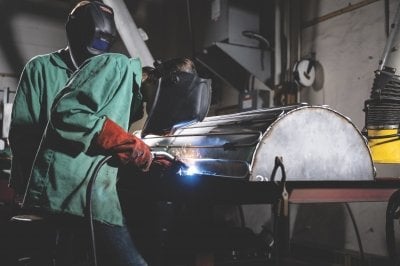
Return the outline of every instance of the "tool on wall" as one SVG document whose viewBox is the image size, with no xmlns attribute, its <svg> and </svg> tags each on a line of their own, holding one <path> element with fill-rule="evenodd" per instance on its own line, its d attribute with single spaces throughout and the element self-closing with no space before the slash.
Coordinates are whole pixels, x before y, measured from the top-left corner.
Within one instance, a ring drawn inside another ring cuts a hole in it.
<svg viewBox="0 0 400 266">
<path fill-rule="evenodd" d="M 296 62 L 293 67 L 293 77 L 295 82 L 302 88 L 308 88 L 312 87 L 314 91 L 318 91 L 318 90 L 322 89 L 324 81 L 324 74 L 322 66 L 319 61 L 315 59 L 315 53 L 311 54 L 311 55 Z"/>
</svg>

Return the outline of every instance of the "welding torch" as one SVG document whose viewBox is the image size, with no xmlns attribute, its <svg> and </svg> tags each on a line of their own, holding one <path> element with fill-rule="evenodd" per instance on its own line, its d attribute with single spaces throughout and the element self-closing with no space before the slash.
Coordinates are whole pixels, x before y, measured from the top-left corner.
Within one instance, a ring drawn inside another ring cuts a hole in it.
<svg viewBox="0 0 400 266">
<path fill-rule="evenodd" d="M 158 160 L 164 160 L 166 161 L 171 165 L 166 169 L 174 171 L 176 170 L 177 173 L 188 168 L 188 167 L 185 163 L 180 160 L 175 156 L 167 152 L 163 151 L 151 151 L 151 153 L 155 162 Z"/>
</svg>

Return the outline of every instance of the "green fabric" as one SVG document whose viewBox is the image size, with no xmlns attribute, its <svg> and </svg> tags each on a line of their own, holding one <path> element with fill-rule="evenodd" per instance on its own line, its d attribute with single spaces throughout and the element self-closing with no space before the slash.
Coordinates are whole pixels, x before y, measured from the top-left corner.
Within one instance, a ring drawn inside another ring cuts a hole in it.
<svg viewBox="0 0 400 266">
<path fill-rule="evenodd" d="M 9 138 L 13 156 L 10 185 L 20 193 L 24 193 L 27 181 L 29 177 L 33 161 L 48 119 L 51 105 L 57 93 L 62 89 L 73 72 L 69 69 L 62 59 L 62 53 L 68 53 L 62 50 L 53 53 L 35 57 L 27 63 L 21 75 L 13 105 L 12 118 L 10 128 Z"/>
<path fill-rule="evenodd" d="M 34 163 L 24 202 L 24 207 L 38 207 L 54 212 L 60 212 L 83 216 L 86 203 L 85 195 L 88 181 L 97 165 L 104 156 L 97 153 L 92 144 L 94 139 L 101 129 L 106 116 L 127 130 L 131 103 L 133 99 L 142 97 L 139 93 L 133 94 L 134 82 L 136 87 L 140 86 L 141 76 L 141 67 L 139 59 L 130 59 L 123 55 L 110 53 L 93 57 L 85 62 L 79 71 L 75 72 L 65 87 L 55 99 L 51 112 L 51 117 Z M 116 182 L 117 168 L 105 164 L 98 174 L 93 194 L 92 206 L 95 219 L 102 222 L 118 225 L 123 225 L 121 209 L 116 189 Z"/>
</svg>

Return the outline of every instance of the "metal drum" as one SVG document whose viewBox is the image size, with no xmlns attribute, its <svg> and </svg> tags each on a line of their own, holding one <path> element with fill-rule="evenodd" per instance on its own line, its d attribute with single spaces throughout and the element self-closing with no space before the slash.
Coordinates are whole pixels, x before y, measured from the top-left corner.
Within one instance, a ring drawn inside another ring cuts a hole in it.
<svg viewBox="0 0 400 266">
<path fill-rule="evenodd" d="M 370 152 L 365 139 L 356 127 L 348 118 L 325 106 L 313 106 L 302 104 L 291 106 L 258 110 L 227 115 L 208 117 L 203 121 L 177 129 L 170 136 L 145 136 L 144 141 L 155 151 L 165 151 L 179 158 L 189 166 L 183 174 L 187 175 L 194 174 L 232 178 L 246 179 L 250 181 L 270 181 L 276 157 L 281 157 L 286 171 L 287 180 L 373 180 L 375 172 Z M 279 170 L 275 179 L 281 178 Z"/>
</svg>

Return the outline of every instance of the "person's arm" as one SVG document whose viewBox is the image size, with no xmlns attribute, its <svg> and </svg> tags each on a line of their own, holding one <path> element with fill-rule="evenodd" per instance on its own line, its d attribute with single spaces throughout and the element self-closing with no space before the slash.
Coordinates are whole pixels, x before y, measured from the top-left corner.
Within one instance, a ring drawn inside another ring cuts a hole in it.
<svg viewBox="0 0 400 266">
<path fill-rule="evenodd" d="M 43 88 L 43 84 L 41 78 L 41 65 L 34 59 L 27 63 L 21 75 L 13 104 L 10 127 L 9 138 L 12 154 L 12 168 L 10 182 L 10 186 L 15 189 L 20 193 L 24 193 L 26 182 L 29 177 L 32 164 L 34 157 L 40 141 L 41 135 L 39 123 L 41 97 L 40 92 Z"/>
<path fill-rule="evenodd" d="M 38 133 L 36 129 L 38 127 L 40 112 L 41 97 L 40 92 L 43 88 L 43 84 L 41 81 L 41 75 L 40 71 L 41 67 L 35 60 L 28 62 L 21 75 L 13 104 L 9 136 L 10 142 L 13 147 L 18 147 L 20 143 L 29 142 L 25 139 L 32 139 L 32 134 L 37 135 Z"/>
<path fill-rule="evenodd" d="M 93 143 L 105 154 L 112 154 L 117 156 L 121 163 L 127 163 L 131 162 L 146 170 L 151 162 L 151 155 L 148 147 L 141 140 L 126 132 L 128 125 L 130 107 L 132 99 L 132 84 L 137 79 L 135 69 L 141 66 L 132 66 L 132 62 L 124 56 L 102 55 L 92 59 L 75 74 L 66 88 L 67 92 L 56 101 L 52 109 L 50 126 L 54 129 L 58 136 L 79 148 L 79 152 L 86 152 Z M 120 149 L 121 145 L 130 147 Z"/>
</svg>

